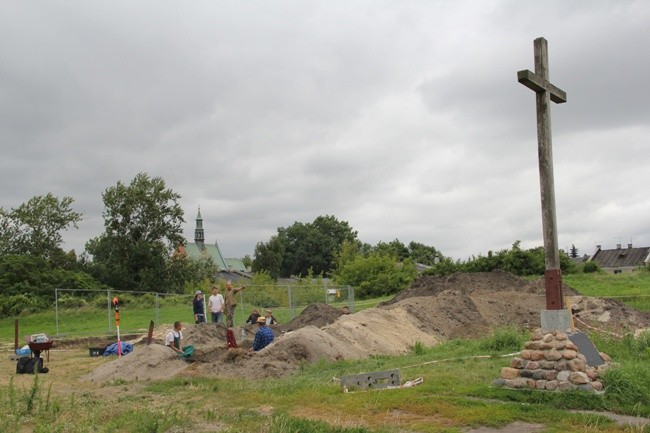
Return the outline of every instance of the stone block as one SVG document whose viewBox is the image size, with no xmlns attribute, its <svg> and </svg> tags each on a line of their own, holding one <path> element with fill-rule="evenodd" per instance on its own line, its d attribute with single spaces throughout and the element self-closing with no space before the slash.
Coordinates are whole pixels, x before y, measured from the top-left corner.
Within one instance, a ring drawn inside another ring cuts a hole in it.
<svg viewBox="0 0 650 433">
<path fill-rule="evenodd" d="M 555 333 L 555 336 L 556 340 L 563 341 L 568 340 L 568 336 L 566 333 L 559 331 Z"/>
<path fill-rule="evenodd" d="M 550 380 L 546 382 L 545 387 L 548 390 L 555 390 L 558 388 L 559 384 L 560 383 L 556 380 Z"/>
<path fill-rule="evenodd" d="M 519 377 L 519 374 L 520 370 L 514 368 L 504 367 L 501 370 L 501 378 L 508 380 L 514 379 Z"/>
<path fill-rule="evenodd" d="M 565 350 L 562 352 L 562 356 L 564 359 L 571 360 L 576 358 L 578 354 L 576 351 L 572 350 Z"/>
<path fill-rule="evenodd" d="M 548 351 L 547 351 L 544 356 L 545 359 L 551 361 L 557 361 L 562 358 L 562 354 L 558 351 L 556 349 L 552 349 Z"/>
<path fill-rule="evenodd" d="M 526 379 L 522 378 L 515 378 L 517 379 L 507 380 L 506 382 L 506 386 L 512 388 L 518 389 L 522 389 L 527 387 L 527 383 Z"/>
<path fill-rule="evenodd" d="M 545 379 L 550 381 L 551 380 L 556 380 L 558 375 L 558 372 L 553 370 L 546 370 L 546 374 Z"/>
<path fill-rule="evenodd" d="M 525 364 L 525 368 L 527 369 L 534 370 L 540 369 L 540 367 L 539 362 L 535 361 L 530 361 Z"/>
<path fill-rule="evenodd" d="M 582 384 L 576 385 L 577 390 L 579 390 L 585 392 L 594 393 L 595 391 L 589 382 L 586 384 Z"/>
<path fill-rule="evenodd" d="M 519 370 L 519 375 L 520 377 L 529 378 L 533 377 L 533 371 L 526 369 L 521 369 L 523 370 Z"/>
<path fill-rule="evenodd" d="M 535 384 L 535 388 L 537 389 L 541 389 L 542 390 L 546 389 L 546 385 L 547 381 L 545 380 L 537 380 Z"/>
<path fill-rule="evenodd" d="M 565 349 L 572 350 L 573 350 L 577 351 L 578 349 L 576 345 L 572 342 L 569 339 L 565 344 Z"/>
<path fill-rule="evenodd" d="M 520 352 L 520 357 L 523 359 L 530 360 L 531 352 L 530 350 L 524 350 Z"/>
<path fill-rule="evenodd" d="M 558 386 L 558 390 L 561 391 L 571 391 L 577 389 L 577 386 L 569 382 L 560 382 Z"/>
<path fill-rule="evenodd" d="M 585 384 L 590 382 L 590 380 L 586 373 L 582 372 L 571 372 L 569 377 L 569 381 L 574 384 L 578 385 Z"/>
<path fill-rule="evenodd" d="M 492 381 L 492 383 L 493 386 L 501 387 L 505 386 L 506 382 L 506 380 L 502 378 L 499 378 Z"/>
<path fill-rule="evenodd" d="M 555 363 L 555 370 L 560 371 L 562 371 L 569 370 L 568 361 L 566 360 L 561 360 Z"/>
<path fill-rule="evenodd" d="M 553 361 L 541 360 L 537 363 L 539 363 L 540 368 L 548 370 L 552 370 L 556 368 L 555 367 L 556 363 Z"/>
<path fill-rule="evenodd" d="M 571 329 L 571 312 L 568 310 L 541 310 L 541 333 L 548 333 L 554 331 L 566 331 Z"/>
<path fill-rule="evenodd" d="M 520 369 L 524 368 L 524 366 L 528 362 L 520 358 L 513 358 L 510 363 L 510 366 L 511 368 Z"/>
<path fill-rule="evenodd" d="M 559 341 L 559 340 L 553 342 L 553 347 L 556 349 L 560 350 L 565 349 L 566 345 L 566 342 L 564 341 Z"/>
<path fill-rule="evenodd" d="M 553 341 L 554 339 L 554 337 L 552 333 L 548 333 L 546 334 L 545 334 L 542 340 L 545 343 L 549 343 Z"/>
<path fill-rule="evenodd" d="M 535 370 L 531 370 L 532 372 L 532 378 L 536 380 L 545 380 L 546 378 L 546 373 L 548 373 L 544 370 L 539 369 Z"/>
<path fill-rule="evenodd" d="M 569 370 L 574 372 L 578 372 L 578 371 L 582 372 L 586 371 L 586 362 L 578 358 L 574 359 L 568 361 Z"/>
<path fill-rule="evenodd" d="M 531 361 L 536 361 L 543 360 L 545 357 L 545 352 L 544 352 L 540 350 L 535 350 L 531 352 Z"/>
<path fill-rule="evenodd" d="M 536 331 L 532 333 L 531 338 L 531 340 L 541 340 L 543 337 L 543 335 L 540 330 L 536 330 Z"/>
<path fill-rule="evenodd" d="M 556 379 L 560 382 L 568 382 L 569 380 L 570 372 L 568 371 L 561 371 L 557 373 Z"/>
<path fill-rule="evenodd" d="M 591 384 L 592 388 L 596 391 L 602 391 L 604 388 L 603 383 L 600 381 L 592 381 Z"/>
</svg>

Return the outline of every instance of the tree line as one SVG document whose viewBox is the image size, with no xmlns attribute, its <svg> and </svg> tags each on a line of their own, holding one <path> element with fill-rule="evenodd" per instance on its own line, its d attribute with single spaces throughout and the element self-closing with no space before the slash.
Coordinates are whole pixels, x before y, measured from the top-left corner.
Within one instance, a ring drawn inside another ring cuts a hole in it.
<svg viewBox="0 0 650 433">
<path fill-rule="evenodd" d="M 178 203 L 181 196 L 167 187 L 163 179 L 139 172 L 128 184 L 119 181 L 102 192 L 104 231 L 98 237 L 88 240 L 81 255 L 62 249 L 62 231 L 76 228 L 83 216 L 73 209 L 73 197 L 57 198 L 50 193 L 32 198 L 16 208 L 8 210 L 0 207 L 0 316 L 7 316 L 46 308 L 52 304 L 55 288 L 76 289 L 110 289 L 151 292 L 190 293 L 198 287 L 205 288 L 216 281 L 219 269 L 210 257 L 194 259 L 178 252 L 178 247 L 186 243 L 182 235 L 183 211 Z M 544 274 L 543 249 L 522 250 L 518 241 L 508 250 L 471 258 L 463 262 L 446 257 L 434 247 L 413 241 L 406 245 L 397 239 L 372 245 L 360 241 L 355 230 L 345 221 L 338 220 L 334 215 L 319 216 L 312 222 L 296 222 L 286 227 L 279 227 L 270 240 L 258 242 L 252 259 L 246 256 L 256 277 L 272 281 L 285 277 L 312 278 L 331 278 L 335 284 L 354 286 L 360 298 L 393 294 L 410 285 L 418 275 L 417 265 L 428 267 L 427 273 L 442 275 L 460 271 L 472 272 L 502 269 L 518 275 Z M 562 256 L 563 272 L 571 272 L 571 264 L 566 256 Z"/>
</svg>

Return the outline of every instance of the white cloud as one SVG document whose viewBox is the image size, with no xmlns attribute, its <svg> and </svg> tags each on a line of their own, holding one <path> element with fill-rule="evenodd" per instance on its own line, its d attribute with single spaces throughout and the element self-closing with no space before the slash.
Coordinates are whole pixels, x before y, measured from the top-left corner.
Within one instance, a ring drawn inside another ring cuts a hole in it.
<svg viewBox="0 0 650 433">
<path fill-rule="evenodd" d="M 573 244 L 587 254 L 598 242 L 605 247 L 618 243 L 650 244 L 647 216 L 650 201 L 642 188 L 647 182 L 648 95 L 650 62 L 643 45 L 650 35 L 650 5 L 643 1 L 534 3 L 507 0 L 478 2 L 195 2 L 181 5 L 171 2 L 27 2 L 5 4 L 0 21 L 0 207 L 9 208 L 47 192 L 72 197 L 84 218 L 79 230 L 65 233 L 66 245 L 81 251 L 87 239 L 99 235 L 103 229 L 101 193 L 118 181 L 129 182 L 139 171 L 162 177 L 183 199 L 186 237 L 193 238 L 196 211 L 200 204 L 208 241 L 217 238 L 226 256 L 252 255 L 256 242 L 266 241 L 279 228 L 327 214 L 349 222 L 364 242 L 411 240 L 431 245 L 456 258 L 509 247 L 517 239 L 527 248 L 542 244 L 533 93 L 516 82 L 516 71 L 533 68 L 533 39 L 543 35 L 549 42 L 551 81 L 568 92 L 568 103 L 552 107 L 559 243 L 563 247 Z"/>
</svg>

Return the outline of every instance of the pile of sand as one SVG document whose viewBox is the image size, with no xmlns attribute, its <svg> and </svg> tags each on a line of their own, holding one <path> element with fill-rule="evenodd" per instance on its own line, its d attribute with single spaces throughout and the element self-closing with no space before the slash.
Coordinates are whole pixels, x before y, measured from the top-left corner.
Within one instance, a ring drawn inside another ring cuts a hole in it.
<svg viewBox="0 0 650 433">
<path fill-rule="evenodd" d="M 100 383 L 110 382 L 115 380 L 138 381 L 168 379 L 175 376 L 186 368 L 188 364 L 169 348 L 159 344 L 154 344 L 147 346 L 139 346 L 132 352 L 128 354 L 101 365 L 92 372 L 80 378 L 84 380 Z"/>
<path fill-rule="evenodd" d="M 319 360 L 358 359 L 374 355 L 399 355 L 407 352 L 418 342 L 430 347 L 444 339 L 481 336 L 495 326 L 514 325 L 531 330 L 539 326 L 541 310 L 545 309 L 544 279 L 531 282 L 500 270 L 488 273 L 455 274 L 449 277 L 421 277 L 408 289 L 401 292 L 393 299 L 377 307 L 342 316 L 339 311 L 324 304 L 316 304 L 305 309 L 301 315 L 285 325 L 271 326 L 277 338 L 270 346 L 255 354 L 248 350 L 256 328 L 251 326 L 233 329 L 240 348 L 228 350 L 226 346 L 226 329 L 223 325 L 205 324 L 189 326 L 184 332 L 185 344 L 193 344 L 196 349 L 195 363 L 192 369 L 193 374 L 255 378 L 262 377 L 281 377 L 298 369 L 302 363 L 314 362 Z M 180 373 L 186 365 L 166 348 L 159 345 L 140 348 L 136 346 L 134 353 L 102 366 L 88 376 L 95 381 L 156 379 Z M 650 327 L 650 313 L 640 313 L 611 300 L 588 301 L 588 298 L 576 298 L 573 310 L 587 321 L 594 321 L 612 327 L 633 331 Z M 159 330 L 156 340 L 162 344 L 166 330 Z M 145 373 L 154 366 L 165 373 Z M 565 286 L 565 294 L 575 294 L 572 289 Z"/>
</svg>

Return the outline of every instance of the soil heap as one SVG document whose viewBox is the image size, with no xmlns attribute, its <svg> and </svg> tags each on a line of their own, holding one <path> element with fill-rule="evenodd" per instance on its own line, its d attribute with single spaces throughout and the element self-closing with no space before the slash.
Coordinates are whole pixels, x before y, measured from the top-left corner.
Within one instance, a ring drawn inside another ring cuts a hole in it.
<svg viewBox="0 0 650 433">
<path fill-rule="evenodd" d="M 471 337 L 484 334 L 494 327 L 513 325 L 531 330 L 540 326 L 540 310 L 545 309 L 544 280 L 540 279 L 532 282 L 501 271 L 487 273 L 458 273 L 448 277 L 422 276 L 409 288 L 401 292 L 391 300 L 373 308 L 342 316 L 339 311 L 324 304 L 316 304 L 305 309 L 301 315 L 285 325 L 271 325 L 277 339 L 268 347 L 257 353 L 248 352 L 256 327 L 252 326 L 233 329 L 240 348 L 228 350 L 225 344 L 225 326 L 212 324 L 190 325 L 184 332 L 185 344 L 194 344 L 196 362 L 178 374 L 225 376 L 254 378 L 265 377 L 281 377 L 298 369 L 301 364 L 320 360 L 359 359 L 374 355 L 399 355 L 407 352 L 418 342 L 430 347 L 445 339 Z M 617 302 L 604 299 L 592 302 L 581 297 L 572 302 L 574 312 L 591 326 L 606 326 L 619 332 L 650 328 L 650 313 L 637 312 Z M 100 367 L 107 370 L 121 370 L 124 381 L 135 376 L 127 371 L 131 358 L 136 366 L 140 347 L 136 347 L 134 353 Z M 120 375 L 93 372 L 85 379 L 101 381 Z M 576 294 L 574 290 L 564 284 L 564 295 Z M 163 363 L 169 358 L 168 350 L 159 352 Z M 158 331 L 157 341 L 163 341 L 166 330 Z M 146 379 L 141 371 L 137 376 L 141 381 Z"/>
</svg>

